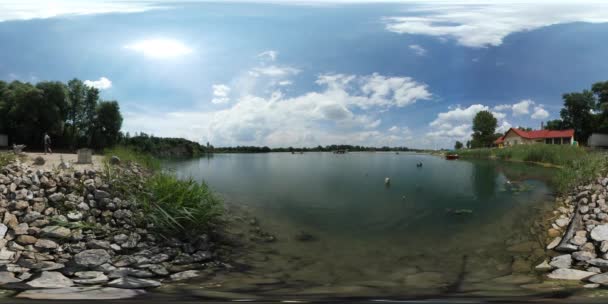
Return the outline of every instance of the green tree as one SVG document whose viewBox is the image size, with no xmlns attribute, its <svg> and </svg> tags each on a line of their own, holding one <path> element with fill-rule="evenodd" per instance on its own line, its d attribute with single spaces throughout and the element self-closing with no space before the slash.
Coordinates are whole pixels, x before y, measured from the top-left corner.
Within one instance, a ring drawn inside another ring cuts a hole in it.
<svg viewBox="0 0 608 304">
<path fill-rule="evenodd" d="M 471 140 L 468 140 L 466 143 L 467 150 L 468 148 L 469 150 L 472 146 L 472 144 Z"/>
<path fill-rule="evenodd" d="M 94 145 L 98 148 L 112 146 L 117 143 L 120 138 L 120 129 L 121 129 L 123 120 L 118 102 L 114 101 L 102 101 L 97 105 L 96 112 L 96 119 L 95 123 L 96 129 L 95 141 Z"/>
<path fill-rule="evenodd" d="M 567 129 L 567 128 L 564 122 L 560 119 L 554 119 L 556 120 L 551 120 L 546 122 L 545 129 L 552 130 L 562 130 Z"/>
<path fill-rule="evenodd" d="M 495 135 L 495 130 L 497 126 L 497 120 L 490 111 L 481 111 L 476 114 L 473 120 L 473 127 L 472 144 L 473 148 L 486 147 L 490 147 L 496 138 Z"/>
<path fill-rule="evenodd" d="M 563 95 L 564 103 L 564 108 L 560 111 L 560 115 L 565 126 L 575 130 L 575 139 L 581 142 L 585 143 L 590 134 L 594 131 L 596 124 L 596 119 L 592 111 L 596 108 L 596 102 L 595 97 L 591 91 L 585 90 L 582 92 L 567 93 Z"/>
<path fill-rule="evenodd" d="M 599 112 L 596 117 L 596 124 L 598 131 L 606 133 L 608 132 L 608 80 L 603 82 L 598 82 L 592 85 L 592 89 L 591 90 L 597 99 L 596 108 Z"/>
<path fill-rule="evenodd" d="M 456 141 L 455 144 L 454 148 L 457 150 L 462 149 L 463 147 L 463 143 L 459 141 Z"/>
</svg>

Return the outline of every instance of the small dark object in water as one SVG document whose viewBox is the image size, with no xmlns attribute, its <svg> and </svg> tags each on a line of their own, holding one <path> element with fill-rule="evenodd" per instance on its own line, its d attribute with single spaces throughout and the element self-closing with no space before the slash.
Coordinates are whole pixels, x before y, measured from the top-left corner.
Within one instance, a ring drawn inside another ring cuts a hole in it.
<svg viewBox="0 0 608 304">
<path fill-rule="evenodd" d="M 448 208 L 445 210 L 446 212 L 447 213 L 459 215 L 467 214 L 471 214 L 474 212 L 470 209 L 454 209 Z"/>
<path fill-rule="evenodd" d="M 422 167 L 423 165 L 421 162 L 417 163 L 416 167 L 417 166 L 418 167 Z"/>
<path fill-rule="evenodd" d="M 297 234 L 296 234 L 295 238 L 297 241 L 306 242 L 319 240 L 315 236 L 309 233 L 302 231 Z"/>
</svg>

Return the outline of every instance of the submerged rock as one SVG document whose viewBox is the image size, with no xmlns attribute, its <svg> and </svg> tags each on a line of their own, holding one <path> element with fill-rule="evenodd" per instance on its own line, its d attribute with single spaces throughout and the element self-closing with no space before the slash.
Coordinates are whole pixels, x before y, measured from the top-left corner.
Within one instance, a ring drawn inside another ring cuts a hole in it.
<svg viewBox="0 0 608 304">
<path fill-rule="evenodd" d="M 161 286 L 160 282 L 154 280 L 129 277 L 121 277 L 108 283 L 108 286 L 120 288 L 132 289 L 147 288 L 151 288 Z"/>
<path fill-rule="evenodd" d="M 85 301 L 92 300 L 108 300 L 132 298 L 136 296 L 145 294 L 145 290 L 129 289 L 123 289 L 108 287 L 71 287 L 52 289 L 46 289 L 28 290 L 20 293 L 15 297 L 19 298 L 23 298 L 41 300 L 81 300 Z"/>
<path fill-rule="evenodd" d="M 567 269 L 561 268 L 555 270 L 547 275 L 548 277 L 552 279 L 567 280 L 582 280 L 591 276 L 596 275 L 596 273 L 578 270 L 572 269 Z"/>
<path fill-rule="evenodd" d="M 37 288 L 58 288 L 69 287 L 74 285 L 73 281 L 66 277 L 62 274 L 58 272 L 50 271 L 46 271 L 41 273 L 39 277 L 28 282 L 26 284 L 32 287 Z"/>
</svg>

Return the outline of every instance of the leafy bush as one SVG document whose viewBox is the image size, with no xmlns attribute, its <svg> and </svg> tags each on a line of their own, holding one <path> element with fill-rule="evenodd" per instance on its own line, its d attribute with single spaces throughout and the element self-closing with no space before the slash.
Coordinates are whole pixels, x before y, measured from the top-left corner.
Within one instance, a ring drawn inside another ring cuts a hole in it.
<svg viewBox="0 0 608 304">
<path fill-rule="evenodd" d="M 199 235 L 207 231 L 217 223 L 223 210 L 221 200 L 216 197 L 204 183 L 198 183 L 193 180 L 181 180 L 170 174 L 161 172 L 156 174 L 147 181 L 145 188 L 147 192 L 140 200 L 148 223 L 152 224 L 159 233 L 166 236 L 173 236 L 186 237 Z"/>
<path fill-rule="evenodd" d="M 116 156 L 120 158 L 121 162 L 134 162 L 148 169 L 153 170 L 158 170 L 162 167 L 160 161 L 148 153 L 142 153 L 130 148 L 122 146 L 116 146 L 116 147 L 109 149 L 104 150 L 105 159 L 108 163 L 112 156 Z"/>
<path fill-rule="evenodd" d="M 0 167 L 2 167 L 6 165 L 16 158 L 15 157 L 14 154 L 8 153 L 0 153 Z"/>
</svg>

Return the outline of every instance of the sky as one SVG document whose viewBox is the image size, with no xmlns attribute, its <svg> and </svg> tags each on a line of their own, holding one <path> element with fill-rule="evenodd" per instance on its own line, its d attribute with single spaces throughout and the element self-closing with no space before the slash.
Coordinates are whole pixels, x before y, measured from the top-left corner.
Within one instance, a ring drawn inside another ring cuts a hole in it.
<svg viewBox="0 0 608 304">
<path fill-rule="evenodd" d="M 498 120 L 498 132 L 519 126 L 538 129 L 543 121 L 559 118 L 563 93 L 588 89 L 594 82 L 608 80 L 608 5 L 601 2 L 513 1 L 369 1 L 362 0 L 270 1 L 211 1 L 1 0 L 0 5 L 0 80 L 32 82 L 78 78 L 101 90 L 102 98 L 119 102 L 124 117 L 123 131 L 132 134 L 140 132 L 165 137 L 181 137 L 216 146 L 243 145 L 296 147 L 338 144 L 405 146 L 413 148 L 450 148 L 457 139 L 464 142 L 470 138 L 472 117 L 481 110 L 492 111 Z"/>
</svg>

